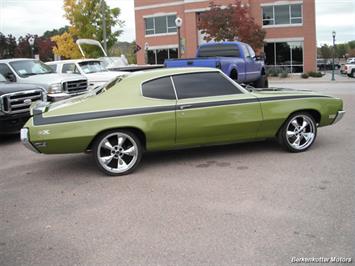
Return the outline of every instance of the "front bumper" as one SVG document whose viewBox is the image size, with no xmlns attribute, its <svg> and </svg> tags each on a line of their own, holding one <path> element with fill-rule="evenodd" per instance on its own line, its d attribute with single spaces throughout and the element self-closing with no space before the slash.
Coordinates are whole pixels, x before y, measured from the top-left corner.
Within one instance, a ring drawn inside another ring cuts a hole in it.
<svg viewBox="0 0 355 266">
<path fill-rule="evenodd" d="M 10 134 L 19 133 L 20 130 L 24 125 L 30 117 L 30 113 L 26 111 L 26 113 L 15 114 L 11 114 L 1 115 L 0 118 L 0 134 Z"/>
<path fill-rule="evenodd" d="M 81 91 L 77 93 L 64 93 L 66 92 L 60 93 L 51 93 L 47 95 L 47 97 L 48 101 L 52 102 L 56 102 L 62 100 L 67 99 L 71 97 L 78 96 L 84 94 L 88 92 L 88 90 L 84 90 L 86 91 Z"/>
<path fill-rule="evenodd" d="M 20 135 L 21 141 L 25 147 L 34 152 L 39 153 L 39 151 L 34 147 L 30 141 L 29 136 L 29 129 L 27 128 L 22 128 L 20 132 Z"/>
<path fill-rule="evenodd" d="M 338 111 L 336 116 L 332 124 L 335 124 L 341 120 L 345 114 L 345 111 Z"/>
</svg>

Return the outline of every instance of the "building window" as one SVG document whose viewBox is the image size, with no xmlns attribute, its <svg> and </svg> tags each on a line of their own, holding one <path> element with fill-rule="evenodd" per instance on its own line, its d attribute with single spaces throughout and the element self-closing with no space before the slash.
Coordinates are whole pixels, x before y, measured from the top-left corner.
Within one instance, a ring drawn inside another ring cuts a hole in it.
<svg viewBox="0 0 355 266">
<path fill-rule="evenodd" d="M 148 35 L 163 34 L 170 33 L 174 33 L 177 31 L 175 23 L 176 15 L 166 15 L 168 16 L 163 16 L 151 17 L 145 18 L 145 34 Z"/>
<path fill-rule="evenodd" d="M 289 42 L 270 42 L 265 45 L 264 50 L 266 57 L 266 64 L 268 69 L 272 68 L 282 70 L 286 70 L 290 73 L 303 73 L 303 42 L 291 41 Z"/>
<path fill-rule="evenodd" d="M 302 8 L 302 4 L 293 4 L 289 5 L 282 5 L 266 6 L 262 7 L 263 21 L 263 25 L 265 26 L 276 25 L 303 24 Z"/>
<path fill-rule="evenodd" d="M 178 49 L 176 48 L 163 49 L 165 48 L 161 49 L 156 49 L 148 50 L 147 52 L 147 56 L 148 64 L 163 64 L 166 58 L 167 59 L 171 59 L 178 58 Z"/>
</svg>

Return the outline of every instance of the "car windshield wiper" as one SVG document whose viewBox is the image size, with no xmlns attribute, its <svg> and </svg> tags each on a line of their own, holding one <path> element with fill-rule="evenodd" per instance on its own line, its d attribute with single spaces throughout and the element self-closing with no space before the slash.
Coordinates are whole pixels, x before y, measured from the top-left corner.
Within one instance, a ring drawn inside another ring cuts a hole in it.
<svg viewBox="0 0 355 266">
<path fill-rule="evenodd" d="M 26 73 L 22 74 L 22 76 L 31 76 L 39 74 L 37 73 Z"/>
</svg>

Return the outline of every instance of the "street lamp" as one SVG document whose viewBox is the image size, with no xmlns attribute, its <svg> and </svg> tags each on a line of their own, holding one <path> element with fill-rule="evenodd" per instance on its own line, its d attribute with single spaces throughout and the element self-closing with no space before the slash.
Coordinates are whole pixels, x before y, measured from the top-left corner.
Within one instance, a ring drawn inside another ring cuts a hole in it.
<svg viewBox="0 0 355 266">
<path fill-rule="evenodd" d="M 181 35 L 180 37 L 181 33 L 180 32 L 183 21 L 182 18 L 178 17 L 177 17 L 175 21 L 175 24 L 177 28 L 178 38 L 178 58 L 181 58 Z"/>
<path fill-rule="evenodd" d="M 100 0 L 99 6 L 100 6 L 102 14 L 102 22 L 103 40 L 103 47 L 105 52 L 107 53 L 107 41 L 106 24 L 106 5 L 105 0 Z"/>
<path fill-rule="evenodd" d="M 28 42 L 30 46 L 31 54 L 31 58 L 35 57 L 34 56 L 34 45 L 35 39 L 32 35 L 28 40 Z"/>
<path fill-rule="evenodd" d="M 144 45 L 144 52 L 145 60 L 145 64 L 148 64 L 148 54 L 149 44 L 147 41 Z"/>
<path fill-rule="evenodd" d="M 335 42 L 336 32 L 334 31 L 332 32 L 333 44 L 332 59 L 332 79 L 330 80 L 335 81 Z"/>
</svg>

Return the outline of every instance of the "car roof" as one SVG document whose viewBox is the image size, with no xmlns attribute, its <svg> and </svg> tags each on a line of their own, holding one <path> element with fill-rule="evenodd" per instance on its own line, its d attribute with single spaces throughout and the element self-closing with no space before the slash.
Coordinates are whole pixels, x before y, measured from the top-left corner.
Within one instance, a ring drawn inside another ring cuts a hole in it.
<svg viewBox="0 0 355 266">
<path fill-rule="evenodd" d="M 95 59 L 72 59 L 68 60 L 62 60 L 46 62 L 46 64 L 50 65 L 51 64 L 59 64 L 74 63 L 89 62 L 93 61 L 98 62 L 102 62 L 101 60 Z"/>
<path fill-rule="evenodd" d="M 130 73 L 127 77 L 127 79 L 133 79 L 139 82 L 143 82 L 149 80 L 167 76 L 182 74 L 194 73 L 213 72 L 221 72 L 220 70 L 215 68 L 193 67 L 189 67 L 185 68 L 183 67 L 181 68 L 165 68 L 149 70 L 141 71 Z"/>
<path fill-rule="evenodd" d="M 228 41 L 224 42 L 211 42 L 205 43 L 200 45 L 200 47 L 204 47 L 209 46 L 217 45 L 217 44 L 222 46 L 225 45 L 233 45 L 240 44 L 244 44 L 246 43 L 235 41 Z"/>
<path fill-rule="evenodd" d="M 35 60 L 39 61 L 39 60 L 32 58 L 13 58 L 9 59 L 0 59 L 0 63 L 8 63 L 18 61 L 28 61 Z"/>
</svg>

